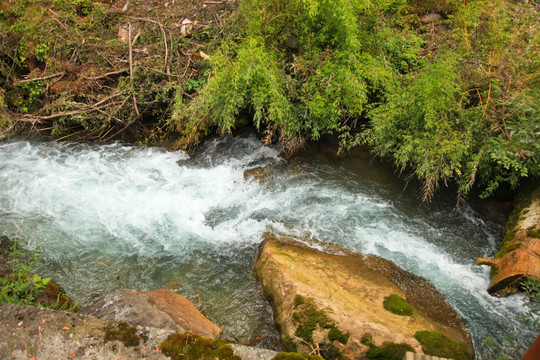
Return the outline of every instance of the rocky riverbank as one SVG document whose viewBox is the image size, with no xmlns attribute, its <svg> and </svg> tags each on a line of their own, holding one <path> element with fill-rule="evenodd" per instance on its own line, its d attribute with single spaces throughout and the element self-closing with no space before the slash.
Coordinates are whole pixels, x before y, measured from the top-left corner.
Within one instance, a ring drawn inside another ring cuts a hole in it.
<svg viewBox="0 0 540 360">
<path fill-rule="evenodd" d="M 464 322 L 443 296 L 426 280 L 402 270 L 390 262 L 377 257 L 351 253 L 341 249 L 332 249 L 339 256 L 315 250 L 292 239 L 283 238 L 266 232 L 256 268 L 257 274 L 275 306 L 276 321 L 281 328 L 283 347 L 286 351 L 303 353 L 294 356 L 302 358 L 318 356 L 328 359 L 378 358 L 382 355 L 401 360 L 406 350 L 463 360 L 472 359 L 474 352 Z M 278 354 L 274 351 L 227 343 L 220 339 L 222 330 L 200 313 L 195 306 L 184 297 L 165 289 L 148 292 L 124 289 L 106 296 L 78 312 L 70 312 L 27 306 L 0 304 L 0 355 L 12 359 L 26 359 L 32 356 L 39 359 L 60 358 L 101 359 L 124 358 L 175 359 L 194 351 L 190 358 L 205 358 L 209 354 L 218 359 L 253 359 L 270 360 Z M 10 254 L 3 253 L 3 261 Z M 293 356 L 283 354 L 279 357 Z"/>
</svg>

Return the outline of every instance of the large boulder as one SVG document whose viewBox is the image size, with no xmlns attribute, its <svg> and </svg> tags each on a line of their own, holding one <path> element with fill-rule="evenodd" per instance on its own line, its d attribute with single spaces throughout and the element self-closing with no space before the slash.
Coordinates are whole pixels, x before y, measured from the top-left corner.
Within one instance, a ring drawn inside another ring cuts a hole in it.
<svg viewBox="0 0 540 360">
<path fill-rule="evenodd" d="M 397 351 L 404 354 L 408 350 L 457 359 L 471 359 L 474 355 L 474 350 L 463 319 L 429 281 L 401 269 L 391 262 L 375 256 L 353 253 L 344 249 L 334 249 L 336 255 L 316 250 L 297 241 L 266 232 L 261 252 L 256 263 L 256 272 L 275 307 L 277 323 L 280 327 L 285 350 L 319 354 L 326 359 L 351 359 L 362 358 L 368 353 Z M 440 348 L 453 348 L 451 355 Z M 433 350 L 435 345 L 441 345 L 438 350 Z"/>
<path fill-rule="evenodd" d="M 506 296 L 517 291 L 522 281 L 531 277 L 540 278 L 540 185 L 534 188 L 525 188 L 519 193 L 514 202 L 514 207 L 507 223 L 504 238 L 500 246 L 500 250 L 493 259 L 489 258 L 477 258 L 477 264 L 488 265 L 492 267 L 490 284 L 487 291 L 493 295 Z"/>
<path fill-rule="evenodd" d="M 178 333 L 191 332 L 212 339 L 221 338 L 222 330 L 201 314 L 193 304 L 187 299 L 166 289 L 162 289 L 150 292 L 123 289 L 107 295 L 81 311 L 82 314 L 87 314 L 113 322 L 124 322 L 133 325 L 171 330 Z"/>
</svg>

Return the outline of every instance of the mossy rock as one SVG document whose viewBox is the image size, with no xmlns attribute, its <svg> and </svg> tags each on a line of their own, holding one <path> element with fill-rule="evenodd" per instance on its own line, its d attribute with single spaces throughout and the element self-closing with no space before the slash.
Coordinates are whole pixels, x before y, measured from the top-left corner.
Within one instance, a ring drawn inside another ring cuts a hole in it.
<svg viewBox="0 0 540 360">
<path fill-rule="evenodd" d="M 272 360 L 325 360 L 319 356 L 302 354 L 294 352 L 287 353 L 283 352 L 282 353 L 278 353 Z"/>
<path fill-rule="evenodd" d="M 384 299 L 383 305 L 386 310 L 398 315 L 403 316 L 413 316 L 413 309 L 408 302 L 397 294 L 392 294 Z"/>
<path fill-rule="evenodd" d="M 297 325 L 295 336 L 315 346 L 316 344 L 321 350 L 321 354 L 323 358 L 328 360 L 335 359 L 343 359 L 343 354 L 340 350 L 334 343 L 336 341 L 346 346 L 349 339 L 350 334 L 342 331 L 338 328 L 334 322 L 328 315 L 328 309 L 319 309 L 316 304 L 314 298 L 305 298 L 298 294 L 294 300 L 294 306 L 295 310 L 293 314 L 293 320 Z M 313 339 L 313 335 L 316 330 L 328 331 L 325 339 L 321 343 L 315 344 Z M 298 347 L 291 338 L 288 345 L 284 343 L 284 347 L 290 351 L 297 351 Z"/>
<path fill-rule="evenodd" d="M 144 342 L 147 340 L 147 336 L 137 334 L 137 329 L 133 326 L 131 326 L 125 322 L 121 322 L 116 325 L 110 325 L 105 328 L 105 341 L 119 341 L 123 343 L 126 347 L 131 347 L 138 346 L 141 340 Z"/>
<path fill-rule="evenodd" d="M 69 296 L 65 294 L 61 288 L 54 281 L 50 281 L 43 290 L 39 297 L 36 299 L 36 304 L 43 307 L 51 308 L 57 310 L 61 310 L 66 311 L 75 312 L 79 311 L 79 309 Z"/>
<path fill-rule="evenodd" d="M 384 342 L 381 346 L 377 347 L 372 345 L 368 351 L 366 355 L 366 359 L 381 360 L 402 360 L 406 352 L 415 352 L 413 347 L 411 345 L 404 343 L 399 344 L 391 342 Z"/>
<path fill-rule="evenodd" d="M 186 333 L 180 334 L 176 333 L 168 336 L 169 337 L 160 344 L 160 349 L 164 355 L 168 356 L 173 360 L 213 360 L 217 359 L 224 360 L 241 360 L 239 356 L 234 355 L 234 351 L 230 345 L 224 340 L 213 340 L 190 333 Z"/>
<path fill-rule="evenodd" d="M 298 325 L 298 326 L 294 335 L 310 343 L 313 341 L 313 334 L 317 327 L 324 329 L 329 329 L 332 327 L 333 323 L 325 312 L 318 309 L 313 298 L 303 299 L 300 295 L 295 298 L 296 311 L 293 314 L 293 319 Z"/>
<path fill-rule="evenodd" d="M 422 350 L 426 355 L 430 355 L 458 360 L 468 360 L 470 357 L 464 344 L 453 340 L 449 338 L 440 332 L 434 331 L 419 331 L 414 336 L 422 346 Z"/>
</svg>

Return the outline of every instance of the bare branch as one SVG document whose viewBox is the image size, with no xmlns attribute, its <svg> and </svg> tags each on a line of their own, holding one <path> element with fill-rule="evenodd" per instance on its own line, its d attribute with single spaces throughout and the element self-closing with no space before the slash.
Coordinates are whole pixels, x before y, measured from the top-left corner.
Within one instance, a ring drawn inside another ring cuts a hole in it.
<svg viewBox="0 0 540 360">
<path fill-rule="evenodd" d="M 61 77 L 65 75 L 65 72 L 60 72 L 62 73 L 57 73 L 46 76 L 35 78 L 21 80 L 15 83 L 15 84 L 19 84 L 24 83 L 36 81 L 45 80 L 53 78 L 60 76 Z"/>
</svg>

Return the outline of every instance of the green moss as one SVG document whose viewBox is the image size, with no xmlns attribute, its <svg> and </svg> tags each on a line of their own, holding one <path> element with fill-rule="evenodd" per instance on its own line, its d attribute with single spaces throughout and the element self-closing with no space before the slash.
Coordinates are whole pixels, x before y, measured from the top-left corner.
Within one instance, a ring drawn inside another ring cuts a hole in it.
<svg viewBox="0 0 540 360">
<path fill-rule="evenodd" d="M 329 360 L 339 360 L 343 359 L 343 353 L 334 344 L 330 343 L 324 343 L 319 345 L 321 355 L 324 359 Z"/>
<path fill-rule="evenodd" d="M 383 305 L 386 310 L 398 315 L 403 316 L 413 316 L 413 310 L 406 300 L 396 294 L 392 294 L 384 299 Z"/>
<path fill-rule="evenodd" d="M 283 336 L 281 339 L 283 349 L 290 352 L 296 352 L 298 351 L 298 347 L 291 337 L 287 336 Z"/>
<path fill-rule="evenodd" d="M 533 238 L 540 239 L 540 228 L 538 225 L 534 225 L 534 226 L 528 228 L 527 231 L 527 236 L 531 238 Z"/>
<path fill-rule="evenodd" d="M 164 355 L 168 356 L 173 360 L 195 360 L 204 359 L 213 360 L 217 359 L 224 360 L 240 360 L 240 357 L 234 355 L 234 351 L 226 341 L 222 340 L 213 340 L 190 333 L 176 334 L 178 333 L 169 335 L 167 339 L 160 344 L 160 349 Z"/>
<path fill-rule="evenodd" d="M 76 304 L 72 301 L 70 297 L 66 295 L 54 281 L 50 281 L 46 286 L 43 291 L 37 299 L 36 302 L 38 306 L 50 308 L 59 310 L 74 312 L 80 311 Z"/>
<path fill-rule="evenodd" d="M 425 354 L 428 355 L 436 356 L 458 360 L 465 360 L 469 359 L 469 355 L 464 344 L 453 340 L 449 338 L 440 332 L 434 331 L 433 332 L 427 331 L 419 331 L 414 336 L 420 343 Z"/>
<path fill-rule="evenodd" d="M 321 350 L 321 355 L 326 359 L 342 359 L 343 355 L 339 349 L 333 344 L 334 340 L 346 345 L 350 335 L 340 330 L 332 320 L 327 316 L 328 309 L 322 310 L 318 309 L 313 298 L 307 298 L 297 295 L 295 298 L 295 310 L 292 317 L 297 326 L 295 336 L 313 345 L 317 345 Z M 318 329 L 328 329 L 328 333 L 325 339 L 320 344 L 315 344 L 313 338 L 313 332 Z M 293 349 L 288 344 L 287 349 Z M 294 343 L 291 338 L 290 342 Z"/>
<path fill-rule="evenodd" d="M 490 274 L 490 278 L 492 279 L 497 275 L 499 270 L 498 267 L 493 265 L 494 266 L 491 266 Z"/>
<path fill-rule="evenodd" d="M 510 214 L 505 227 L 504 237 L 499 247 L 500 251 L 495 255 L 495 258 L 501 258 L 505 254 L 515 250 L 520 247 L 515 245 L 513 241 L 518 230 L 518 223 L 520 220 L 521 216 L 531 204 L 532 201 L 530 197 L 530 193 L 529 189 L 523 189 L 515 197 L 512 211 Z"/>
<path fill-rule="evenodd" d="M 317 309 L 314 299 L 308 297 L 303 304 L 297 306 L 297 310 L 293 314 L 293 319 L 298 325 L 294 335 L 310 343 L 313 343 L 313 332 L 319 327 L 322 329 L 327 328 L 331 328 L 333 324 L 326 314 L 326 313 Z"/>
<path fill-rule="evenodd" d="M 288 353 L 281 352 L 283 353 L 279 353 L 271 360 L 322 360 L 324 359 L 318 356 L 302 354 L 294 352 Z"/>
<path fill-rule="evenodd" d="M 373 346 L 373 337 L 371 333 L 364 333 L 361 339 L 361 343 L 366 346 Z"/>
<path fill-rule="evenodd" d="M 343 344 L 346 345 L 348 341 L 350 335 L 347 333 L 340 331 L 337 327 L 333 326 L 330 330 L 328 334 L 328 339 L 331 341 L 338 341 Z"/>
<path fill-rule="evenodd" d="M 116 325 L 110 325 L 105 328 L 105 341 L 119 341 L 123 343 L 127 347 L 131 347 L 139 345 L 140 340 L 146 341 L 147 337 L 143 335 L 138 335 L 135 327 L 129 325 L 125 322 L 121 322 Z"/>
<path fill-rule="evenodd" d="M 407 351 L 415 352 L 412 346 L 408 344 L 404 343 L 397 344 L 390 342 L 385 342 L 379 347 L 375 346 L 371 346 L 366 355 L 367 359 L 386 360 L 402 360 L 404 356 Z"/>
</svg>

